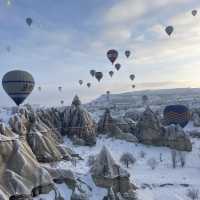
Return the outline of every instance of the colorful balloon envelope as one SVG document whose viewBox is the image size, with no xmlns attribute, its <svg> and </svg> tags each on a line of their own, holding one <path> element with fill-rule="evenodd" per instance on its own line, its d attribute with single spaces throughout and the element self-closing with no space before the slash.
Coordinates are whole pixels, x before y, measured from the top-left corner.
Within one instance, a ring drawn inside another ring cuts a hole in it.
<svg viewBox="0 0 200 200">
<path fill-rule="evenodd" d="M 94 70 L 90 70 L 90 73 L 93 78 L 95 76 L 95 72 L 97 71 Z"/>
<path fill-rule="evenodd" d="M 132 88 L 134 89 L 136 87 L 133 83 Z"/>
<path fill-rule="evenodd" d="M 12 100 L 17 104 L 15 105 L 20 105 L 31 93 L 34 88 L 35 84 L 35 82 L 31 74 L 25 71 L 17 70 L 12 70 L 14 71 L 7 72 L 3 77 L 2 81 L 2 85 L 5 91 Z"/>
<path fill-rule="evenodd" d="M 87 87 L 90 88 L 91 87 L 91 83 L 87 83 Z"/>
<path fill-rule="evenodd" d="M 38 89 L 40 92 L 42 90 L 41 86 L 39 86 Z"/>
<path fill-rule="evenodd" d="M 111 77 L 112 77 L 114 73 L 113 71 L 109 71 L 110 78 Z"/>
<path fill-rule="evenodd" d="M 131 54 L 132 53 L 128 50 L 126 50 L 125 53 L 126 57 L 129 58 Z"/>
<path fill-rule="evenodd" d="M 83 83 L 83 81 L 81 80 L 79 80 L 79 84 L 82 85 Z"/>
<path fill-rule="evenodd" d="M 174 30 L 173 26 L 167 26 L 165 29 L 166 33 L 170 36 L 173 32 Z"/>
<path fill-rule="evenodd" d="M 186 126 L 190 119 L 190 113 L 187 107 L 183 105 L 168 105 L 170 106 L 166 106 L 166 108 L 165 108 L 163 113 L 164 117 L 164 121 L 166 125 L 177 124 L 181 126 L 183 129 Z"/>
<path fill-rule="evenodd" d="M 109 50 L 107 53 L 107 57 L 113 65 L 114 61 L 115 62 L 118 56 L 118 51 L 113 49 Z"/>
<path fill-rule="evenodd" d="M 192 10 L 192 15 L 195 16 L 197 15 L 197 10 Z"/>
<path fill-rule="evenodd" d="M 116 62 L 115 67 L 117 71 L 121 68 L 121 64 L 117 63 Z"/>
<path fill-rule="evenodd" d="M 130 78 L 132 81 L 135 79 L 135 75 L 133 74 L 132 75 L 131 73 Z"/>
<path fill-rule="evenodd" d="M 62 90 L 62 87 L 60 86 L 59 85 L 58 89 L 61 93 Z"/>
<path fill-rule="evenodd" d="M 29 16 L 27 19 L 26 17 L 26 22 L 28 26 L 31 26 L 33 21 Z"/>
<path fill-rule="evenodd" d="M 101 72 L 96 72 L 95 74 L 95 78 L 100 82 L 103 77 L 103 73 Z"/>
</svg>

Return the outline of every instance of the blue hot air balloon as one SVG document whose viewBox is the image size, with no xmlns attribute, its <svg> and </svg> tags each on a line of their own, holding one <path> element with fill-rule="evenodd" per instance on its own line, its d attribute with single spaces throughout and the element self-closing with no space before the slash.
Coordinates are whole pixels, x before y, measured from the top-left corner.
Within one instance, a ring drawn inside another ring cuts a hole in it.
<svg viewBox="0 0 200 200">
<path fill-rule="evenodd" d="M 186 106 L 182 105 L 168 105 L 170 106 L 166 106 L 164 110 L 164 120 L 166 125 L 175 124 L 179 124 L 183 129 L 186 126 L 190 119 L 190 114 L 189 110 Z"/>
<path fill-rule="evenodd" d="M 6 73 L 3 77 L 2 81 L 2 85 L 5 91 L 13 100 L 17 105 L 19 105 L 27 98 L 34 88 L 35 84 L 35 82 L 31 74 L 25 71 L 18 70 L 14 70 Z"/>
</svg>

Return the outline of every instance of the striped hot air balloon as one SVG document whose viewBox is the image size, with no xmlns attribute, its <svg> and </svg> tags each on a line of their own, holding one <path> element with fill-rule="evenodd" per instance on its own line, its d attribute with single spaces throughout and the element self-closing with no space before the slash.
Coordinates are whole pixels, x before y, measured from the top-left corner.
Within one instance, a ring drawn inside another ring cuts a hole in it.
<svg viewBox="0 0 200 200">
<path fill-rule="evenodd" d="M 182 127 L 184 128 L 186 126 L 190 119 L 190 113 L 187 107 L 183 105 L 168 105 L 170 106 L 166 106 L 164 110 L 164 120 L 166 125 L 174 124 L 178 124 Z"/>
<path fill-rule="evenodd" d="M 5 74 L 2 80 L 2 85 L 7 94 L 10 96 L 17 105 L 20 105 L 28 96 L 32 91 L 34 88 L 35 82 L 31 74 L 25 71 L 17 70 L 12 70 L 14 71 L 10 71 Z"/>
</svg>

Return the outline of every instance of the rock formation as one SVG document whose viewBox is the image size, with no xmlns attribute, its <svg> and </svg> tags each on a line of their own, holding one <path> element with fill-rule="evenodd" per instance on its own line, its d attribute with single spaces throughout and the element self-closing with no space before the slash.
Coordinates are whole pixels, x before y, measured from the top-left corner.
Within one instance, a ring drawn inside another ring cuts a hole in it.
<svg viewBox="0 0 200 200">
<path fill-rule="evenodd" d="M 200 118 L 199 113 L 195 112 L 192 114 L 192 120 L 195 127 L 200 127 Z"/>
<path fill-rule="evenodd" d="M 134 190 L 134 186 L 130 182 L 129 177 L 129 173 L 118 165 L 114 160 L 111 155 L 107 148 L 104 146 L 99 154 L 96 159 L 90 170 L 91 173 L 96 186 L 106 188 L 112 188 L 115 193 L 119 192 L 123 194 L 124 193 L 129 193 L 129 192 Z"/>
<path fill-rule="evenodd" d="M 96 144 L 96 129 L 95 124 L 92 119 L 88 112 L 85 110 L 81 104 L 81 102 L 78 97 L 79 96 L 75 96 L 71 106 L 68 112 L 68 109 L 64 115 L 64 125 L 65 133 L 70 137 L 73 139 L 74 137 L 74 141 L 77 142 L 77 138 L 82 145 L 92 145 Z"/>
<path fill-rule="evenodd" d="M 136 135 L 138 139 L 141 143 L 160 146 L 166 146 L 179 150 L 191 151 L 192 149 L 192 145 L 190 139 L 186 135 L 182 129 L 182 128 L 176 125 L 172 125 L 168 127 L 164 127 L 160 122 L 157 116 L 150 108 L 151 107 L 147 107 L 137 124 L 137 131 Z"/>
<path fill-rule="evenodd" d="M 129 118 L 124 117 L 115 119 L 112 117 L 109 109 L 106 109 L 103 115 L 99 121 L 98 124 L 98 132 L 101 134 L 105 134 L 109 136 L 114 137 L 117 139 L 125 140 L 129 142 L 137 142 L 137 138 L 131 133 L 135 131 L 136 126 L 135 122 Z"/>
</svg>

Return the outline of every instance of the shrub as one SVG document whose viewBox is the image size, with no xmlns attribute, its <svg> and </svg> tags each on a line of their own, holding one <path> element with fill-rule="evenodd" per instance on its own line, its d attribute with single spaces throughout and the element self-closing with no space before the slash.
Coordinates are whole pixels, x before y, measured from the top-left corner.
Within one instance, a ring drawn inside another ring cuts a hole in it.
<svg viewBox="0 0 200 200">
<path fill-rule="evenodd" d="M 199 198 L 199 190 L 194 188 L 190 188 L 192 189 L 188 189 L 187 196 L 188 197 L 192 200 L 198 200 Z"/>
<path fill-rule="evenodd" d="M 158 164 L 156 160 L 154 158 L 150 158 L 147 162 L 147 164 L 153 171 L 155 169 Z"/>
<path fill-rule="evenodd" d="M 144 151 L 140 151 L 139 155 L 141 158 L 145 158 L 146 154 Z"/>
</svg>

